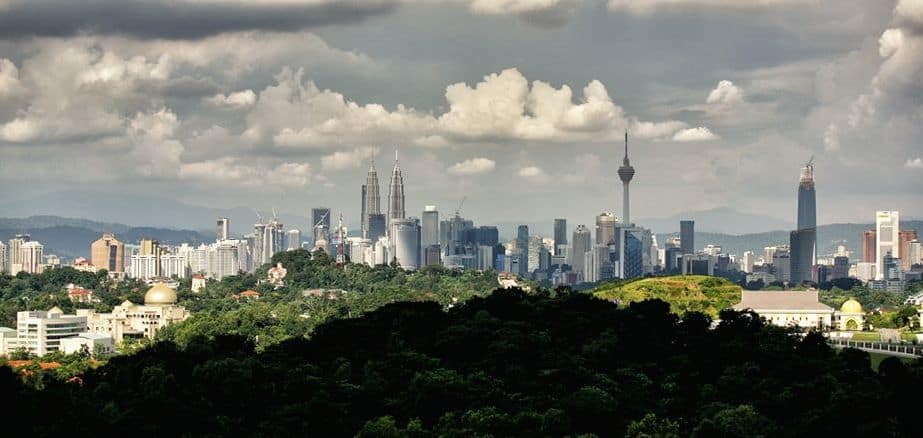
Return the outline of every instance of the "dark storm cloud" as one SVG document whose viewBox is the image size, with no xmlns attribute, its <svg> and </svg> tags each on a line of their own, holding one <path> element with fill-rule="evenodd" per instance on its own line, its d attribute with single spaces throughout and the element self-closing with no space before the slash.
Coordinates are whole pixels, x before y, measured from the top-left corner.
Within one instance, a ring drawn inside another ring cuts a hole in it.
<svg viewBox="0 0 923 438">
<path fill-rule="evenodd" d="M 12 0 L 6 4 L 0 0 L 0 38 L 20 38 L 34 36 L 64 37 L 82 33 L 105 34 L 118 34 L 144 38 L 195 39 L 230 31 L 259 30 L 289 31 L 328 25 L 357 23 L 371 17 L 390 13 L 395 7 L 395 0 L 346 0 L 323 2 L 299 2 L 255 1 L 251 2 L 226 0 L 205 1 L 129 0 Z"/>
</svg>

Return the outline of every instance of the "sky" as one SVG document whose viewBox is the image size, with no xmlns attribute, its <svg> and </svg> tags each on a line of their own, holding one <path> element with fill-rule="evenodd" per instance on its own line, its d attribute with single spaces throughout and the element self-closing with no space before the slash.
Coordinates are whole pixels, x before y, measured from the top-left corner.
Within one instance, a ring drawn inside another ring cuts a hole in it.
<svg viewBox="0 0 923 438">
<path fill-rule="evenodd" d="M 250 0 L 0 0 L 0 188 L 0 217 L 5 204 L 30 205 L 30 214 L 62 214 L 53 203 L 36 201 L 64 191 L 93 204 L 111 197 L 157 197 L 213 208 L 244 207 L 304 214 L 313 206 L 329 206 L 358 222 L 360 188 L 372 159 L 379 171 L 384 206 L 394 153 L 398 150 L 410 214 L 434 204 L 448 214 L 465 198 L 462 215 L 483 223 L 566 217 L 573 223 L 591 223 L 600 210 L 621 211 L 621 189 L 616 171 L 622 160 L 624 131 L 629 131 L 631 162 L 637 172 L 631 185 L 633 218 L 655 218 L 722 207 L 794 222 L 799 168 L 813 156 L 817 180 L 818 223 L 871 222 L 875 210 L 900 210 L 903 217 L 923 217 L 923 0 Z"/>
</svg>

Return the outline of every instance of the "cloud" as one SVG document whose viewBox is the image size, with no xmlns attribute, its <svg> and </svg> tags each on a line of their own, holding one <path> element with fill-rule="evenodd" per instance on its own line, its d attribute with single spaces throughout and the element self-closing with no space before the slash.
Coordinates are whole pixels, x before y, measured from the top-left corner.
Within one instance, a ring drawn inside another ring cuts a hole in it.
<svg viewBox="0 0 923 438">
<path fill-rule="evenodd" d="M 746 10 L 751 9 L 758 9 L 809 3 L 816 0 L 608 0 L 608 9 L 613 12 L 625 12 L 635 15 L 649 15 L 656 12 L 671 10 L 681 7 L 698 8 L 716 8 Z"/>
<path fill-rule="evenodd" d="M 374 147 L 366 147 L 362 148 L 356 148 L 350 151 L 338 151 L 332 154 L 322 157 L 321 162 L 323 169 L 328 170 L 337 170 L 357 168 L 365 161 L 373 157 L 378 154 L 380 148 Z"/>
<path fill-rule="evenodd" d="M 305 186 L 309 183 L 312 173 L 311 165 L 304 163 L 294 163 L 286 162 L 273 166 L 267 166 L 253 165 L 241 163 L 239 159 L 232 157 L 225 157 L 217 159 L 190 163 L 185 163 L 179 168 L 178 175 L 181 179 L 201 181 L 225 184 L 231 184 L 243 187 L 270 187 L 274 186 L 293 187 Z"/>
<path fill-rule="evenodd" d="M 173 137 L 180 123 L 175 114 L 166 108 L 162 108 L 156 112 L 138 113 L 130 121 L 128 127 L 128 136 L 131 143 L 131 155 L 137 163 L 136 171 L 143 176 L 154 177 L 170 177 L 175 175 L 181 163 L 181 156 L 185 148 L 181 142 Z"/>
<path fill-rule="evenodd" d="M 225 107 L 235 109 L 241 109 L 250 107 L 254 105 L 256 101 L 256 94 L 250 89 L 232 93 L 226 95 L 218 94 L 212 97 L 205 99 L 209 104 L 220 107 Z"/>
<path fill-rule="evenodd" d="M 916 157 L 918 158 L 909 159 L 905 162 L 904 166 L 908 168 L 923 169 L 923 158 L 922 158 Z"/>
<path fill-rule="evenodd" d="M 658 122 L 645 122 L 633 120 L 631 126 L 630 133 L 632 137 L 645 140 L 657 140 L 670 139 L 674 134 L 683 129 L 688 128 L 688 123 L 678 121 Z"/>
<path fill-rule="evenodd" d="M 715 140 L 720 139 L 720 137 L 712 132 L 706 127 L 695 127 L 681 130 L 675 133 L 672 138 L 675 142 L 691 142 Z"/>
<path fill-rule="evenodd" d="M 493 170 L 496 165 L 495 161 L 485 158 L 473 158 L 454 164 L 447 169 L 449 173 L 457 175 L 472 175 L 485 173 Z"/>
<path fill-rule="evenodd" d="M 9 99 L 19 96 L 25 93 L 25 88 L 19 80 L 19 71 L 15 64 L 8 59 L 0 58 L 0 98 Z"/>
<path fill-rule="evenodd" d="M 67 37 L 85 33 L 106 35 L 117 34 L 141 38 L 196 39 L 227 32 L 250 30 L 292 31 L 326 25 L 359 23 L 368 18 L 390 13 L 397 6 L 398 1 L 380 0 L 159 0 L 143 1 L 106 0 L 7 0 L 5 6 L 0 8 L 0 38 L 21 38 L 33 36 Z"/>
<path fill-rule="evenodd" d="M 541 177 L 545 175 L 545 172 L 541 168 L 534 166 L 529 166 L 520 169 L 517 173 L 520 177 L 530 178 Z"/>
<path fill-rule="evenodd" d="M 247 115 L 248 127 L 262 137 L 270 138 L 274 145 L 287 148 L 304 149 L 322 148 L 358 142 L 364 143 L 372 139 L 379 141 L 397 136 L 404 140 L 408 134 L 422 133 L 432 129 L 433 118 L 399 104 L 392 112 L 379 104 L 360 104 L 347 100 L 344 95 L 330 90 L 321 90 L 311 81 L 303 82 L 303 70 L 293 71 L 286 67 L 276 78 L 276 83 L 260 92 L 258 102 Z"/>
<path fill-rule="evenodd" d="M 706 100 L 706 104 L 727 105 L 731 105 L 743 102 L 744 98 L 743 91 L 729 80 L 721 80 L 716 87 L 709 94 Z"/>
<path fill-rule="evenodd" d="M 513 15 L 527 23 L 542 27 L 558 27 L 570 21 L 575 14 L 579 0 L 464 0 L 470 2 L 469 7 L 475 14 L 492 15 Z"/>
</svg>

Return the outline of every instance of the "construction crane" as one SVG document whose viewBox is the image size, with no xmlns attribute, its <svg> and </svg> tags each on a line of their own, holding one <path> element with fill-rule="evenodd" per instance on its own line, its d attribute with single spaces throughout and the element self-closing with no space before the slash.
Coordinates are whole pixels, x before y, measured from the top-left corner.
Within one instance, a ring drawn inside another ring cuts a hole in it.
<svg viewBox="0 0 923 438">
<path fill-rule="evenodd" d="M 815 159 L 814 155 L 812 155 L 806 164 L 805 167 L 813 167 L 813 162 L 814 164 Z"/>
<path fill-rule="evenodd" d="M 459 203 L 455 211 L 455 215 L 456 217 L 460 217 L 460 211 L 463 205 L 467 198 L 467 196 L 463 196 L 463 197 Z"/>
</svg>

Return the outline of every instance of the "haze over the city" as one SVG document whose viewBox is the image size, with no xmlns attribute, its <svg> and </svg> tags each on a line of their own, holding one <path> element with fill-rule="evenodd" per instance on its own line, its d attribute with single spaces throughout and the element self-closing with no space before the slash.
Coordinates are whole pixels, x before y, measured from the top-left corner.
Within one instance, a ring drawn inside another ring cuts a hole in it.
<svg viewBox="0 0 923 438">
<path fill-rule="evenodd" d="M 904 217 L 923 217 L 923 7 L 911 1 L 709 0 L 325 1 L 97 1 L 0 0 L 0 186 L 0 205 L 15 206 L 15 215 L 68 214 L 58 193 L 87 206 L 105 206 L 110 199 L 168 199 L 199 207 L 272 209 L 304 216 L 311 207 L 328 206 L 357 221 L 361 186 L 371 159 L 387 170 L 399 149 L 410 216 L 432 203 L 448 214 L 467 195 L 463 214 L 482 222 L 508 223 L 569 217 L 572 224 L 589 223 L 600 210 L 620 211 L 619 167 L 623 132 L 630 133 L 633 218 L 662 218 L 693 211 L 726 208 L 792 223 L 799 168 L 815 155 L 819 223 L 870 222 L 875 210 L 900 210 Z"/>
</svg>

